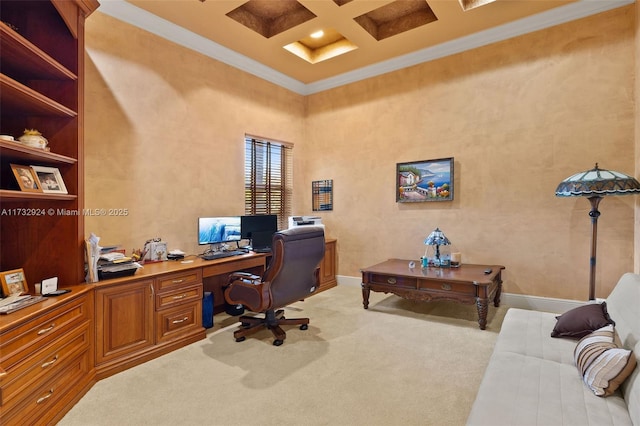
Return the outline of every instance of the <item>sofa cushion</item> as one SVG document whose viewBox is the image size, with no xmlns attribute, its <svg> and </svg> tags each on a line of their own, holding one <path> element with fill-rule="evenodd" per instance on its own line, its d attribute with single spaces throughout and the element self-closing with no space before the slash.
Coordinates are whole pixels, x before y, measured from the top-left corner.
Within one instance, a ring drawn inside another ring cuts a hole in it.
<svg viewBox="0 0 640 426">
<path fill-rule="evenodd" d="M 551 333 L 551 337 L 560 337 L 581 338 L 596 330 L 597 330 L 609 324 L 615 325 L 614 321 L 608 316 L 606 302 L 594 303 L 588 304 L 572 309 L 557 317 L 557 322 Z"/>
<path fill-rule="evenodd" d="M 550 338 L 549 333 L 556 322 L 556 314 L 515 308 L 510 308 L 505 315 L 496 343 L 494 351 L 512 352 L 566 364 L 573 370 L 576 375 L 573 354 L 577 340 L 569 339 L 558 339 Z"/>
<path fill-rule="evenodd" d="M 614 331 L 613 326 L 609 325 L 593 332 L 579 341 L 574 352 L 574 356 L 576 364 L 585 384 L 598 396 L 610 396 L 632 372 L 636 365 L 636 361 L 631 350 L 618 348 L 614 342 Z"/>
<path fill-rule="evenodd" d="M 632 425 L 625 402 L 618 392 L 607 398 L 596 397 L 582 382 L 573 365 L 510 352 L 494 352 L 491 357 L 467 421 L 467 425 L 507 426 L 548 425 L 596 425 L 600 426 L 615 425 Z M 550 338 L 547 332 L 546 340 L 557 340 Z"/>
</svg>

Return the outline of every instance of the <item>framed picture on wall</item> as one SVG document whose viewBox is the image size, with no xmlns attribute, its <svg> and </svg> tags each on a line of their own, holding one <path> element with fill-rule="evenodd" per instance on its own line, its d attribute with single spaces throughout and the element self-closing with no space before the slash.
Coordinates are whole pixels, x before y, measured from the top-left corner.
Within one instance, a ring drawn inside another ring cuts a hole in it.
<svg viewBox="0 0 640 426">
<path fill-rule="evenodd" d="M 318 181 L 312 181 L 312 211 L 328 211 L 333 210 L 333 180 L 322 180 Z"/>
<path fill-rule="evenodd" d="M 53 167 L 37 166 L 31 166 L 37 177 L 43 192 L 48 193 L 68 194 L 68 193 L 60 172 L 59 169 Z"/>
<path fill-rule="evenodd" d="M 437 159 L 417 161 L 401 163 L 397 163 L 396 170 L 396 202 L 420 202 L 443 201 L 452 201 L 454 196 L 454 157 Z"/>
</svg>

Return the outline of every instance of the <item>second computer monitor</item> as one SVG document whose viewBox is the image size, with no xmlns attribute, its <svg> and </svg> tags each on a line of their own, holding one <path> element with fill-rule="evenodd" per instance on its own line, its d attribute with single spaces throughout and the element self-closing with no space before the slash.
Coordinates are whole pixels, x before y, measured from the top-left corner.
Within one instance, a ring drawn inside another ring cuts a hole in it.
<svg viewBox="0 0 640 426">
<path fill-rule="evenodd" d="M 249 215 L 245 216 L 241 216 L 241 239 L 252 239 L 252 245 L 262 245 L 264 240 L 268 240 L 270 244 L 271 236 L 278 230 L 277 215 Z"/>
</svg>

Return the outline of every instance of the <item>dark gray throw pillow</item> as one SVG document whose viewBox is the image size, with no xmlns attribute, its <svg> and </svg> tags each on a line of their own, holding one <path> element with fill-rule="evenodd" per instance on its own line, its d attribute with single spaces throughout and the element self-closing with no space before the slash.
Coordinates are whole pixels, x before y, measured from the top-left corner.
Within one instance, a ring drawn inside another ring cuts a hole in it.
<svg viewBox="0 0 640 426">
<path fill-rule="evenodd" d="M 615 326 L 615 322 L 609 317 L 606 307 L 606 302 L 600 303 L 591 303 L 570 310 L 561 315 L 556 317 L 557 322 L 551 333 L 551 337 L 558 337 L 581 338 L 597 330 L 610 324 Z"/>
</svg>

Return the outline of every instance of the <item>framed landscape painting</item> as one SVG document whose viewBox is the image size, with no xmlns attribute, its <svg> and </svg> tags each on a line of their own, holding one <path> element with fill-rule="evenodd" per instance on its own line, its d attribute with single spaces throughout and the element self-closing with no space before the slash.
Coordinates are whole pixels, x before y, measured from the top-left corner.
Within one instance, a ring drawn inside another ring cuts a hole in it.
<svg viewBox="0 0 640 426">
<path fill-rule="evenodd" d="M 418 161 L 402 163 L 397 163 L 396 172 L 396 202 L 420 202 L 443 201 L 452 201 L 454 196 L 454 157 L 438 159 Z"/>
</svg>

